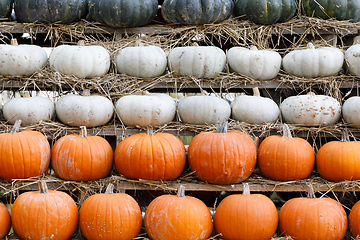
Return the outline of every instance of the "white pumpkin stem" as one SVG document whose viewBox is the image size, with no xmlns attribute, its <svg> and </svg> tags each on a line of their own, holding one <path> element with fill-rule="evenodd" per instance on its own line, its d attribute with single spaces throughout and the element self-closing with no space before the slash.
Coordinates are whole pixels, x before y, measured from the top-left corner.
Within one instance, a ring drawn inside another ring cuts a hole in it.
<svg viewBox="0 0 360 240">
<path fill-rule="evenodd" d="M 84 89 L 84 90 L 81 95 L 84 96 L 90 96 L 90 89 Z"/>
<path fill-rule="evenodd" d="M 106 189 L 105 194 L 113 194 L 114 193 L 113 189 L 114 191 L 114 185 L 111 183 L 109 183 Z"/>
<path fill-rule="evenodd" d="M 87 130 L 86 126 L 80 126 L 81 131 L 80 136 L 81 137 L 82 137 L 86 138 L 87 136 Z"/>
<path fill-rule="evenodd" d="M 150 92 L 146 90 L 145 90 L 141 92 L 142 95 L 149 96 L 150 94 Z"/>
<path fill-rule="evenodd" d="M 250 50 L 254 50 L 255 51 L 259 49 L 255 46 L 253 45 L 252 45 L 250 46 Z"/>
<path fill-rule="evenodd" d="M 39 193 L 44 194 L 49 193 L 49 191 L 45 181 L 44 180 L 40 180 L 38 181 L 37 181 L 39 188 Z"/>
<path fill-rule="evenodd" d="M 342 133 L 341 142 L 349 142 L 350 140 L 348 132 L 346 128 L 342 130 Z"/>
<path fill-rule="evenodd" d="M 85 46 L 85 40 L 79 40 L 77 44 L 77 46 Z"/>
<path fill-rule="evenodd" d="M 177 196 L 180 197 L 185 197 L 185 186 L 181 185 L 180 185 L 177 192 Z"/>
<path fill-rule="evenodd" d="M 316 198 L 313 188 L 312 184 L 310 184 L 308 185 L 309 189 L 308 193 L 307 198 L 314 198 L 315 199 Z"/>
<path fill-rule="evenodd" d="M 260 92 L 258 87 L 254 87 L 256 88 L 253 88 L 253 96 L 255 96 L 259 97 L 260 96 Z"/>
<path fill-rule="evenodd" d="M 19 45 L 17 39 L 16 38 L 12 38 L 10 42 L 11 45 L 14 46 L 18 46 Z"/>
<path fill-rule="evenodd" d="M 24 99 L 25 98 L 27 98 L 31 97 L 29 92 L 27 91 L 26 90 L 23 94 Z"/>
<path fill-rule="evenodd" d="M 151 125 L 147 125 L 147 136 L 153 136 L 154 135 L 153 131 L 153 127 Z"/>
<path fill-rule="evenodd" d="M 196 42 L 193 42 L 191 45 L 191 46 L 198 47 L 200 45 Z"/>
<path fill-rule="evenodd" d="M 217 133 L 227 133 L 228 123 L 229 122 L 226 121 L 222 122 L 220 126 L 217 130 Z"/>
<path fill-rule="evenodd" d="M 250 195 L 250 189 L 248 183 L 245 183 L 243 187 L 243 195 Z"/>
<path fill-rule="evenodd" d="M 20 119 L 18 119 L 14 124 L 12 129 L 10 133 L 17 133 L 19 130 L 22 120 Z"/>
<path fill-rule="evenodd" d="M 307 95 L 313 96 L 317 95 L 313 92 L 311 91 L 306 94 Z"/>
<path fill-rule="evenodd" d="M 307 49 L 315 49 L 315 45 L 314 47 L 313 43 L 309 42 L 307 45 Z"/>
<path fill-rule="evenodd" d="M 285 122 L 283 125 L 283 138 L 292 138 L 291 132 L 287 124 Z"/>
</svg>

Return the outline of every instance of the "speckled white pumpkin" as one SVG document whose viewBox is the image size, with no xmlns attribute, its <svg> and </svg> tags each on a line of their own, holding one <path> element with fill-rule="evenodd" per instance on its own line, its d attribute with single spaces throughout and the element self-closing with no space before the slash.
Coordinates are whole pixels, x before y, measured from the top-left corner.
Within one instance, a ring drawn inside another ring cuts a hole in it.
<svg viewBox="0 0 360 240">
<path fill-rule="evenodd" d="M 0 44 L 0 75 L 7 76 L 29 76 L 33 74 L 41 69 L 46 65 L 47 61 L 47 54 L 44 49 L 39 46 L 33 45 L 18 44 L 16 39 L 12 39 L 11 45 Z"/>
<path fill-rule="evenodd" d="M 189 96 L 180 100 L 178 104 L 178 110 L 181 121 L 185 123 L 203 125 L 210 124 L 214 124 L 228 120 L 231 114 L 231 108 L 229 102 L 221 98 L 213 96 Z"/>
<path fill-rule="evenodd" d="M 72 126 L 79 126 L 94 127 L 106 124 L 113 117 L 114 107 L 111 101 L 107 98 L 103 96 L 97 95 L 89 95 L 88 97 L 86 93 L 85 96 L 76 94 L 68 94 L 58 99 L 56 103 L 56 113 L 59 120 L 65 124 Z"/>
<path fill-rule="evenodd" d="M 110 56 L 108 52 L 104 47 L 97 45 L 93 45 L 85 46 L 84 41 L 80 40 L 77 46 L 67 45 L 61 45 L 53 49 L 50 55 L 49 59 L 50 67 L 54 70 L 58 71 L 66 75 L 71 75 L 75 76 L 79 78 L 88 78 L 99 77 L 103 76 L 108 73 L 110 66 Z"/>
<path fill-rule="evenodd" d="M 165 124 L 173 120 L 175 116 L 176 110 L 176 103 L 173 98 L 166 94 L 156 93 L 149 93 L 146 91 L 139 95 L 129 95 L 121 97 L 116 103 L 115 105 L 118 116 L 123 123 L 127 126 L 138 126 L 145 127 L 149 125 L 152 126 L 160 126 Z"/>
<path fill-rule="evenodd" d="M 239 121 L 252 124 L 256 124 L 273 123 L 279 118 L 280 110 L 278 106 L 271 98 L 261 97 L 258 88 L 254 88 L 254 95 L 252 96 L 247 95 L 243 95 L 236 97 L 234 101 L 231 104 L 232 114 L 232 118 Z"/>
<path fill-rule="evenodd" d="M 32 97 L 21 97 L 13 98 L 4 104 L 3 109 L 3 113 L 4 117 L 8 122 L 10 124 L 14 124 L 18 118 L 22 120 L 21 124 L 25 126 L 27 125 L 36 124 L 43 120 L 51 120 L 55 114 L 55 110 L 53 102 L 49 99 L 45 97 L 37 96 Z"/>
<path fill-rule="evenodd" d="M 315 95 L 314 93 L 310 93 L 306 95 L 292 96 L 287 98 L 281 103 L 280 108 L 281 112 L 284 122 L 293 124 L 297 124 L 305 126 L 324 126 L 331 125 L 337 123 L 341 115 L 341 106 L 339 102 L 334 98 L 329 96 L 321 95 Z"/>
<path fill-rule="evenodd" d="M 354 96 L 349 98 L 343 103 L 342 110 L 342 114 L 344 119 L 346 123 L 350 124 L 352 127 L 356 128 L 360 128 L 360 97 L 358 96 Z"/>
<path fill-rule="evenodd" d="M 189 46 L 187 47 L 177 47 L 172 50 L 171 51 L 168 56 L 168 66 L 169 70 L 181 76 L 193 76 L 199 78 L 215 77 L 219 75 L 224 69 L 226 64 L 226 56 L 225 52 L 221 49 L 217 47 L 211 46 Z"/>
<path fill-rule="evenodd" d="M 251 46 L 250 49 L 242 47 L 233 47 L 229 49 L 226 55 L 227 57 L 227 61 L 231 70 L 237 73 L 247 76 L 256 80 L 266 80 L 275 78 L 280 70 L 281 64 L 282 59 L 279 53 L 269 50 L 258 50 L 255 46 Z"/>
<path fill-rule="evenodd" d="M 348 69 L 351 74 L 356 76 L 360 76 L 360 44 L 356 44 L 351 46 L 346 50 L 345 54 L 345 58 L 347 66 Z"/>
<path fill-rule="evenodd" d="M 285 55 L 282 62 L 284 71 L 290 74 L 300 77 L 312 78 L 319 77 L 324 77 L 334 75 L 338 73 L 341 69 L 343 65 L 344 61 L 344 56 L 343 52 L 339 49 L 332 47 L 325 47 L 315 48 L 313 44 L 309 43 L 307 49 L 296 50 L 292 51 Z"/>
<path fill-rule="evenodd" d="M 115 61 L 118 73 L 125 74 L 136 77 L 145 78 L 150 78 L 160 76 L 165 72 L 167 65 L 167 58 L 165 53 L 160 47 L 154 46 L 135 46 L 133 47 L 127 47 L 120 50 L 116 56 Z"/>
</svg>

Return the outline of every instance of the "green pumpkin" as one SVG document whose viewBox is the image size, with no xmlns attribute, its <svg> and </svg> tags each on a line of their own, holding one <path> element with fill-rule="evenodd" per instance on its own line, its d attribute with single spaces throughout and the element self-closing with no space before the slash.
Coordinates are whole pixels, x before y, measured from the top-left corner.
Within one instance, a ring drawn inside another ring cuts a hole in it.
<svg viewBox="0 0 360 240">
<path fill-rule="evenodd" d="M 248 19 L 252 21 L 257 24 L 267 25 L 287 21 L 295 15 L 297 8 L 296 0 L 236 0 L 234 12 L 236 17 L 240 17 L 240 19 Z"/>
<path fill-rule="evenodd" d="M 167 23 L 171 23 L 191 25 L 198 25 L 203 24 L 218 23 L 230 17 L 233 10 L 234 6 L 233 0 L 165 0 L 161 8 L 161 12 L 163 17 Z"/>
<path fill-rule="evenodd" d="M 84 17 L 87 11 L 87 0 L 14 0 L 14 8 L 17 20 L 20 22 L 30 23 L 33 22 L 49 22 L 53 23 L 56 22 L 64 24 L 67 24 L 78 21 L 83 17 Z"/>
<path fill-rule="evenodd" d="M 0 18 L 8 18 L 10 15 L 12 8 L 12 6 L 13 0 L 0 0 Z"/>
<path fill-rule="evenodd" d="M 136 27 L 145 25 L 152 21 L 156 15 L 158 7 L 158 0 L 89 0 L 89 13 L 92 19 L 105 25 L 111 27 L 115 28 L 128 27 Z"/>
<path fill-rule="evenodd" d="M 360 22 L 360 0 L 307 0 L 303 0 L 302 5 L 304 13 L 308 16 L 321 18 L 324 19 L 334 18 L 338 20 L 352 20 L 355 22 Z M 321 9 L 319 5 L 321 5 Z"/>
</svg>

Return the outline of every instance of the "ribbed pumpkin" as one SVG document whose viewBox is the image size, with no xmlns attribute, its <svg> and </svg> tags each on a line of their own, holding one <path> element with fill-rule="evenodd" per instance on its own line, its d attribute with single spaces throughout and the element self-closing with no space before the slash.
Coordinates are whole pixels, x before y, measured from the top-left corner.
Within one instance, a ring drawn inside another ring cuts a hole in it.
<svg viewBox="0 0 360 240">
<path fill-rule="evenodd" d="M 148 24 L 155 16 L 157 12 L 158 8 L 158 0 L 105 0 L 107 1 L 99 0 L 88 0 L 89 8 L 89 13 L 92 18 L 96 21 L 101 23 L 107 26 L 115 28 L 128 27 L 133 27 L 142 26 Z"/>
<path fill-rule="evenodd" d="M 285 123 L 283 126 L 283 136 L 273 135 L 266 138 L 262 141 L 258 149 L 258 168 L 263 175 L 268 178 L 280 181 L 288 181 L 304 179 L 310 175 L 314 167 L 315 161 L 315 156 L 314 151 L 310 144 L 304 139 L 291 136 L 291 132 Z"/>
<path fill-rule="evenodd" d="M 322 145 L 318 152 L 316 156 L 316 163 L 317 169 L 320 175 L 324 178 L 331 181 L 356 180 L 360 180 L 360 141 L 350 141 L 346 128 L 342 132 L 342 136 L 341 141 L 332 141 Z"/>
<path fill-rule="evenodd" d="M 343 240 L 347 230 L 347 215 L 340 203 L 333 199 L 325 197 L 320 198 L 316 198 L 311 186 L 308 197 L 299 197 L 288 200 L 281 208 L 279 212 L 279 232 L 284 236 L 289 236 L 297 240 L 316 240 L 320 239 L 333 240 Z"/>
<path fill-rule="evenodd" d="M 39 176 L 45 172 L 49 165 L 51 152 L 50 151 L 50 144 L 44 135 L 40 132 L 29 130 L 18 132 L 22 120 L 18 120 L 14 125 L 12 131 L 9 133 L 4 133 L 0 134 L 0 178 L 10 182 L 13 179 L 22 179 Z"/>
<path fill-rule="evenodd" d="M 351 234 L 354 238 L 355 240 L 360 234 L 360 201 L 357 201 L 351 209 L 349 216 L 349 226 Z"/>
<path fill-rule="evenodd" d="M 0 202 L 0 239 L 2 239 L 6 236 L 7 236 L 11 228 L 11 219 L 10 214 L 8 210 L 5 205 Z"/>
<path fill-rule="evenodd" d="M 188 153 L 188 162 L 191 168 L 199 179 L 215 184 L 234 184 L 242 181 L 249 177 L 255 168 L 256 160 L 256 149 L 254 141 L 247 134 L 234 130 L 228 132 L 226 122 L 222 123 L 217 132 L 202 132 L 194 137 L 189 144 Z"/>
<path fill-rule="evenodd" d="M 179 139 L 173 135 L 168 133 L 153 133 L 152 127 L 148 126 L 147 133 L 141 133 L 135 134 L 126 138 L 117 145 L 115 152 L 115 165 L 118 172 L 124 175 L 128 178 L 133 179 L 162 180 L 172 180 L 177 178 L 182 172 L 184 168 L 186 160 L 186 153 L 184 144 Z"/>
<path fill-rule="evenodd" d="M 161 13 L 163 17 L 167 23 L 188 24 L 194 25 L 203 24 L 218 23 L 229 18 L 233 10 L 234 6 L 233 0 L 165 0 L 161 7 Z"/>
<path fill-rule="evenodd" d="M 84 181 L 89 181 L 96 180 L 108 176 L 112 168 L 113 162 L 113 151 L 109 143 L 103 138 L 99 136 L 95 136 L 87 135 L 87 131 L 85 126 L 81 126 L 81 135 L 70 134 L 62 137 L 56 141 L 52 148 L 52 155 L 51 164 L 57 176 L 65 180 Z"/>
<path fill-rule="evenodd" d="M 105 193 L 92 195 L 82 203 L 79 213 L 79 223 L 81 231 L 85 238 L 89 240 L 116 240 L 120 239 L 129 240 L 137 237 L 141 229 L 142 223 L 142 216 L 140 208 L 137 202 L 129 195 L 125 193 L 114 193 L 113 190 L 114 186 L 111 182 L 107 188 Z"/>
<path fill-rule="evenodd" d="M 12 6 L 13 0 L 0 0 L 0 18 L 5 18 L 9 17 L 12 9 Z"/>
<path fill-rule="evenodd" d="M 267 240 L 274 236 L 278 225 L 278 213 L 275 204 L 267 196 L 260 194 L 250 194 L 250 191 L 248 183 L 244 183 L 243 194 L 233 194 L 222 200 L 216 210 L 214 217 L 214 222 L 216 233 L 220 235 L 222 239 L 253 240 Z"/>
<path fill-rule="evenodd" d="M 75 202 L 67 193 L 54 190 L 48 190 L 45 181 L 41 180 L 38 182 L 40 191 L 31 191 L 23 193 L 15 200 L 11 210 L 11 217 L 13 229 L 20 238 L 24 240 L 37 239 L 43 239 L 62 240 L 69 239 L 76 229 L 78 222 L 78 210 Z"/>
<path fill-rule="evenodd" d="M 185 186 L 180 185 L 177 195 L 162 195 L 154 199 L 149 205 L 145 213 L 144 222 L 146 231 L 151 239 L 171 240 L 176 238 L 180 240 L 193 239 L 201 240 L 209 238 L 212 232 L 213 228 L 211 213 L 205 204 L 200 200 L 194 197 L 189 196 L 185 196 Z"/>
<path fill-rule="evenodd" d="M 64 24 L 68 24 L 79 20 L 86 15 L 87 11 L 87 0 L 14 0 L 14 8 L 17 20 L 21 22 L 31 23 L 34 22 L 52 22 L 50 23 L 59 22 Z"/>
</svg>

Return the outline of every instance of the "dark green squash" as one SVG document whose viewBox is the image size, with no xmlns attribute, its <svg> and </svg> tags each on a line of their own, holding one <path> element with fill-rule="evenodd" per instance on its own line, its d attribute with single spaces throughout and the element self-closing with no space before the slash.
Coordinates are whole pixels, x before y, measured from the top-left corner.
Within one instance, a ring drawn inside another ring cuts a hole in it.
<svg viewBox="0 0 360 240">
<path fill-rule="evenodd" d="M 334 18 L 338 20 L 351 20 L 355 22 L 360 22 L 360 0 L 307 0 L 303 0 L 302 5 L 303 10 L 306 15 L 312 17 L 316 17 L 324 19 Z"/>
<path fill-rule="evenodd" d="M 64 24 L 67 24 L 78 21 L 87 14 L 87 0 L 14 0 L 14 8 L 17 19 L 20 22 L 24 22 L 28 23 L 33 22 L 49 22 L 53 23 L 56 22 Z"/>
<path fill-rule="evenodd" d="M 0 18 L 6 18 L 10 17 L 10 15 L 11 13 L 13 0 L 0 0 Z"/>
<path fill-rule="evenodd" d="M 89 0 L 89 13 L 93 20 L 103 24 L 107 26 L 115 28 L 128 27 L 133 27 L 142 26 L 147 24 L 154 19 L 158 9 L 158 0 Z"/>
<path fill-rule="evenodd" d="M 235 11 L 234 9 L 235 16 L 240 17 L 240 19 L 244 17 L 252 21 L 257 24 L 261 24 L 265 25 L 272 24 L 280 22 L 284 22 L 288 20 L 294 16 L 296 12 L 297 8 L 296 0 L 236 0 L 235 5 Z"/>
<path fill-rule="evenodd" d="M 194 25 L 216 23 L 218 23 L 229 18 L 232 12 L 233 12 L 234 4 L 233 0 L 165 0 L 161 8 L 161 12 L 163 17 L 167 23 Z"/>
</svg>

